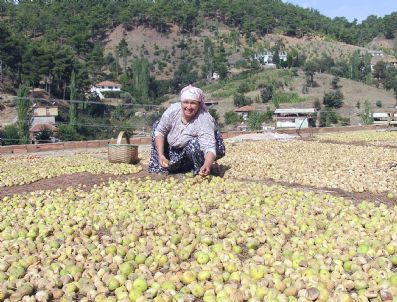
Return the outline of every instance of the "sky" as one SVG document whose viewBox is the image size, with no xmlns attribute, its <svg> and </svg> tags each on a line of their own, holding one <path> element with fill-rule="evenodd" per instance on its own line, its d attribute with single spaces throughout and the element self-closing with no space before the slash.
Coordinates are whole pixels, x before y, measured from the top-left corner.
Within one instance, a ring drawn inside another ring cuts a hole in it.
<svg viewBox="0 0 397 302">
<path fill-rule="evenodd" d="M 364 20 L 370 15 L 374 15 L 380 17 L 387 15 L 393 12 L 397 12 L 397 0 L 283 0 L 283 2 L 287 2 L 306 8 L 313 8 L 319 11 L 321 14 L 332 18 L 337 17 L 344 17 L 350 21 L 357 19 L 359 23 Z"/>
</svg>

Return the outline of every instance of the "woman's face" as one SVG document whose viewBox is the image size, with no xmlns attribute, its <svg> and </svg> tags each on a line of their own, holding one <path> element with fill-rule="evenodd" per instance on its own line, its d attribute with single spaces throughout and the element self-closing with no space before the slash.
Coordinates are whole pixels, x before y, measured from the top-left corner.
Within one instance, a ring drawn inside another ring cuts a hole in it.
<svg viewBox="0 0 397 302">
<path fill-rule="evenodd" d="M 188 121 L 192 119 L 195 116 L 199 109 L 200 105 L 198 101 L 192 100 L 185 100 L 181 102 L 182 110 L 184 116 Z"/>
</svg>

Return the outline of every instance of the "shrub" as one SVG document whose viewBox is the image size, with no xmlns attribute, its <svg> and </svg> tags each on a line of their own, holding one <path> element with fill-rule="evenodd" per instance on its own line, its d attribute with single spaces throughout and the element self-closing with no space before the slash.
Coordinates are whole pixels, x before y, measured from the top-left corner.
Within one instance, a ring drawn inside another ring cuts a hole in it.
<svg viewBox="0 0 397 302">
<path fill-rule="evenodd" d="M 361 121 L 364 125 L 368 125 L 373 124 L 374 119 L 373 118 L 373 113 L 370 107 L 370 105 L 368 101 L 365 101 L 364 106 L 364 108 L 360 116 L 361 117 Z"/>
<path fill-rule="evenodd" d="M 376 100 L 376 107 L 381 108 L 382 107 L 382 103 L 379 99 L 377 102 Z"/>
<path fill-rule="evenodd" d="M 260 130 L 262 127 L 262 123 L 264 122 L 265 118 L 264 119 L 264 114 L 261 113 L 256 111 L 254 111 L 249 114 L 248 121 L 249 128 L 252 130 Z"/>
<path fill-rule="evenodd" d="M 121 92 L 122 91 L 103 91 L 102 94 L 103 94 L 105 98 L 120 98 Z"/>
<path fill-rule="evenodd" d="M 344 98 L 342 93 L 340 90 L 336 90 L 324 94 L 323 100 L 323 104 L 331 108 L 338 108 L 342 107 L 343 103 L 343 98 Z"/>
<path fill-rule="evenodd" d="M 264 85 L 264 86 L 260 91 L 261 99 L 263 103 L 267 103 L 268 101 L 272 99 L 273 93 L 273 86 L 269 85 Z"/>
<path fill-rule="evenodd" d="M 6 126 L 2 129 L 0 129 L 0 144 L 3 145 L 13 145 L 20 144 L 20 142 L 18 132 L 18 128 L 15 123 L 11 125 L 8 125 Z"/>
<path fill-rule="evenodd" d="M 251 100 L 242 94 L 240 93 L 235 93 L 233 97 L 234 106 L 239 107 L 245 106 L 251 104 L 252 102 Z"/>
<path fill-rule="evenodd" d="M 320 126 L 323 127 L 329 127 L 333 124 L 335 124 L 338 122 L 338 118 L 336 114 L 336 113 L 331 110 L 326 110 L 328 111 L 321 111 L 320 114 Z"/>
<path fill-rule="evenodd" d="M 236 112 L 232 111 L 227 111 L 229 112 L 225 112 L 224 116 L 225 124 L 228 125 L 234 125 L 239 123 L 240 121 L 241 123 L 241 118 Z"/>
<path fill-rule="evenodd" d="M 48 129 L 45 129 L 39 132 L 35 135 L 36 141 L 39 143 L 50 143 L 51 141 L 51 137 L 53 136 L 53 132 L 52 131 Z"/>
<path fill-rule="evenodd" d="M 61 141 L 73 141 L 80 140 L 80 136 L 77 132 L 75 128 L 71 125 L 59 125 L 58 130 L 58 136 Z"/>
<path fill-rule="evenodd" d="M 214 108 L 209 108 L 208 111 L 214 119 L 217 124 L 219 121 L 219 115 L 216 109 Z"/>
<path fill-rule="evenodd" d="M 237 92 L 242 94 L 250 91 L 250 88 L 247 82 L 244 82 L 240 83 L 240 84 L 237 89 Z"/>
</svg>

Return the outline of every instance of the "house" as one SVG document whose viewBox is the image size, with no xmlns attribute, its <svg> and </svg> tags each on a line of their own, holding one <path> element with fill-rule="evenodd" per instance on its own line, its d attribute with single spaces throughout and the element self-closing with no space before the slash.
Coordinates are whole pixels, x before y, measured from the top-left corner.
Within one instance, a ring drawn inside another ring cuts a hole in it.
<svg viewBox="0 0 397 302">
<path fill-rule="evenodd" d="M 42 101 L 37 102 L 32 105 L 31 110 L 32 115 L 30 123 L 29 136 L 32 141 L 36 140 L 35 138 L 38 133 L 47 130 L 54 132 L 59 131 L 55 125 L 55 117 L 58 116 L 58 106 L 53 102 L 44 100 L 40 100 Z"/>
<path fill-rule="evenodd" d="M 254 59 L 259 61 L 261 64 L 266 65 L 273 64 L 273 60 L 274 54 L 268 51 L 266 51 L 261 53 L 257 53 L 254 55 Z M 286 62 L 287 60 L 287 53 L 285 52 L 279 52 L 279 55 L 280 61 Z"/>
<path fill-rule="evenodd" d="M 296 108 L 291 108 L 287 109 L 275 109 L 276 121 L 276 128 L 279 129 L 291 128 L 296 129 L 300 129 L 309 128 L 311 120 L 313 118 L 313 114 L 316 112 L 316 108 L 308 108 L 304 109 Z"/>
<path fill-rule="evenodd" d="M 214 106 L 219 104 L 219 103 L 218 101 L 210 100 L 206 100 L 205 99 L 204 104 L 208 107 Z"/>
<path fill-rule="evenodd" d="M 36 124 L 30 128 L 29 131 L 29 137 L 32 142 L 35 142 L 37 134 L 43 131 L 51 131 L 52 133 L 56 133 L 58 132 L 58 128 L 55 126 L 51 124 Z M 52 139 L 51 142 L 53 142 Z"/>
<path fill-rule="evenodd" d="M 372 57 L 376 57 L 379 56 L 383 57 L 384 55 L 383 51 L 379 50 L 370 50 L 369 53 Z"/>
<path fill-rule="evenodd" d="M 37 124 L 55 124 L 55 117 L 58 116 L 58 107 L 54 102 L 46 101 L 39 101 L 41 102 L 34 103 L 31 108 L 32 115 L 31 120 L 31 126 L 33 126 Z"/>
<path fill-rule="evenodd" d="M 244 121 L 248 120 L 248 117 L 249 113 L 256 110 L 254 106 L 247 105 L 249 106 L 245 106 L 235 109 L 234 112 L 238 113 L 242 118 Z"/>
<path fill-rule="evenodd" d="M 216 72 L 213 72 L 211 78 L 210 76 L 210 80 L 214 81 L 218 81 L 220 78 L 220 74 Z"/>
<path fill-rule="evenodd" d="M 105 97 L 102 92 L 107 91 L 121 91 L 121 86 L 120 84 L 109 81 L 104 81 L 102 82 L 96 83 L 96 84 L 92 86 L 90 90 L 91 94 L 96 94 L 98 95 L 100 99 L 104 99 Z"/>
<path fill-rule="evenodd" d="M 385 112 L 375 112 L 372 114 L 373 120 L 373 124 L 378 125 L 397 125 L 397 109 L 386 109 Z"/>
</svg>

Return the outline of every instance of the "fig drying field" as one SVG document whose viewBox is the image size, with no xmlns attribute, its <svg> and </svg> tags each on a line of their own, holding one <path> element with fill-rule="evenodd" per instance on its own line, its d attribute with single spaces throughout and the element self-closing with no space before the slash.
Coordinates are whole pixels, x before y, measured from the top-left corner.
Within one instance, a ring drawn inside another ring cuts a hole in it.
<svg viewBox="0 0 397 302">
<path fill-rule="evenodd" d="M 227 144 L 227 155 L 216 164 L 214 177 L 182 175 L 156 177 L 144 172 L 148 159 L 148 153 L 142 153 L 141 163 L 135 166 L 112 164 L 89 155 L 60 156 L 56 157 L 26 156 L 0 159 L 0 191 L 9 190 L 1 198 L 0 219 L 0 301 L 287 301 L 397 301 L 397 226 L 396 183 L 397 149 L 379 146 L 349 144 L 353 139 L 346 139 L 343 144 L 325 142 L 320 141 L 262 141 Z M 36 185 L 33 189 L 18 194 L 18 188 Z M 363 134 L 354 140 L 366 141 L 368 134 Z M 64 181 L 76 176 L 76 184 Z M 101 176 L 96 183 L 84 181 Z M 51 181 L 56 184 L 46 189 Z M 392 143 L 392 137 L 383 139 Z"/>
</svg>

